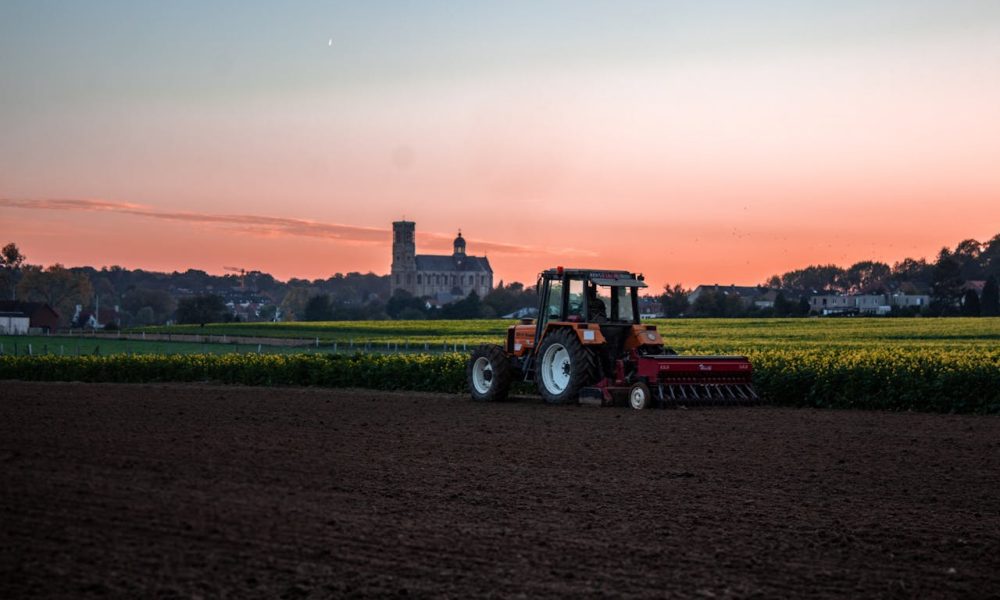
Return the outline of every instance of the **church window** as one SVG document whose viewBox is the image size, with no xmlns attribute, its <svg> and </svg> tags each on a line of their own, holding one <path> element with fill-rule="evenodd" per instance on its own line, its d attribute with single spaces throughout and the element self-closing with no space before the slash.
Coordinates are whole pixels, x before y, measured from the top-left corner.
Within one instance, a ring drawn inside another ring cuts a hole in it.
<svg viewBox="0 0 1000 600">
<path fill-rule="evenodd" d="M 422 282 L 422 278 L 421 274 L 417 274 L 417 284 L 421 284 Z"/>
</svg>

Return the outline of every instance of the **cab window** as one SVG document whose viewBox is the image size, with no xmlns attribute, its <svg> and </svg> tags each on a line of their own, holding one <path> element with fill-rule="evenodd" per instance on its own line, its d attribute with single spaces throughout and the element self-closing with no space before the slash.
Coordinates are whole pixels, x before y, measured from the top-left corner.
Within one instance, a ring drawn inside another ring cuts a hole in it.
<svg viewBox="0 0 1000 600">
<path fill-rule="evenodd" d="M 546 320 L 551 319 L 561 319 L 562 297 L 563 285 L 561 280 L 551 280 L 549 286 L 549 291 L 548 302 L 545 311 L 545 316 Z"/>
<path fill-rule="evenodd" d="M 633 308 L 630 293 L 630 288 L 622 287 L 612 288 L 617 297 L 617 305 L 618 313 L 615 317 L 617 321 L 634 322 Z"/>
<path fill-rule="evenodd" d="M 570 320 L 575 317 L 583 318 L 584 293 L 584 281 L 581 279 L 569 279 L 569 289 L 568 304 L 567 319 Z"/>
<path fill-rule="evenodd" d="M 599 286 L 593 285 L 588 288 L 589 295 L 588 302 L 589 320 L 593 322 L 606 322 L 610 317 L 611 304 L 610 299 L 610 289 L 605 286 Z"/>
</svg>

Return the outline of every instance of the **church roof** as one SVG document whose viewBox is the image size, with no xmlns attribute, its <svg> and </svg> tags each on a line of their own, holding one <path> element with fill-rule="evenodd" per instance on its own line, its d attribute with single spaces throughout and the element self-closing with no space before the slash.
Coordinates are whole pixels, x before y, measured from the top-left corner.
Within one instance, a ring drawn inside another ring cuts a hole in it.
<svg viewBox="0 0 1000 600">
<path fill-rule="evenodd" d="M 493 272 L 487 257 L 465 256 L 458 258 L 453 255 L 415 255 L 416 271 L 438 271 L 443 272 L 447 271 L 466 272 Z"/>
</svg>

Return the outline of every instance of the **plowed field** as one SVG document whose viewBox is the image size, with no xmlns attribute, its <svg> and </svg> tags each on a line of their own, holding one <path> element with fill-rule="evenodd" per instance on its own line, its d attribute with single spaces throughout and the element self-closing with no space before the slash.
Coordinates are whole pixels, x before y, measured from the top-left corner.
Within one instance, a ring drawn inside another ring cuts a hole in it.
<svg viewBox="0 0 1000 600">
<path fill-rule="evenodd" d="M 263 597 L 437 596 L 618 597 L 995 597 L 1000 591 L 1000 418 L 761 408 L 637 411 L 620 408 L 551 407 L 527 398 L 503 404 L 477 404 L 458 396 L 383 392 L 175 385 L 0 383 L 0 596 Z"/>
</svg>

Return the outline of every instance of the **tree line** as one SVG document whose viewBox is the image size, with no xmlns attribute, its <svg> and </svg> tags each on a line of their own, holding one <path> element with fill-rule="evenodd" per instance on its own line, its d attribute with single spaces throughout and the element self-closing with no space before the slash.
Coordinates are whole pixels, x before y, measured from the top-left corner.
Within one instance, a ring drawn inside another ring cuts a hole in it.
<svg viewBox="0 0 1000 600">
<path fill-rule="evenodd" d="M 930 304 L 923 308 L 894 308 L 894 314 L 907 315 L 923 314 L 931 316 L 1000 316 L 998 284 L 1000 277 L 1000 233 L 986 242 L 969 239 L 961 241 L 954 248 L 942 247 L 935 260 L 906 258 L 891 265 L 877 261 L 861 261 L 845 268 L 833 264 L 813 265 L 772 276 L 758 286 L 762 294 L 772 290 L 777 291 L 772 307 L 761 308 L 743 301 L 723 289 L 702 293 L 693 304 L 687 300 L 692 291 L 678 284 L 667 285 L 659 299 L 668 317 L 685 316 L 738 317 L 745 316 L 807 316 L 810 311 L 809 298 L 814 295 L 833 294 L 855 295 L 872 294 L 917 294 L 930 296 Z M 982 290 L 970 286 L 974 282 L 983 282 Z"/>
<path fill-rule="evenodd" d="M 213 275 L 197 269 L 167 273 L 120 267 L 66 267 L 58 263 L 47 267 L 31 264 L 14 242 L 0 248 L 0 299 L 47 303 L 59 313 L 63 328 L 81 324 L 72 322 L 78 305 L 90 313 L 99 303 L 102 312 L 117 306 L 116 318 L 123 327 L 160 324 L 170 321 L 196 324 L 237 320 L 269 321 L 278 318 L 285 321 L 473 318 L 502 316 L 525 306 L 535 306 L 534 288 L 526 288 L 520 283 L 501 284 L 484 297 L 471 296 L 441 307 L 432 306 L 399 290 L 390 295 L 390 276 L 355 272 L 337 273 L 328 278 L 277 280 L 270 274 L 254 270 L 222 275 Z M 250 303 L 253 312 L 234 312 L 227 304 Z"/>
<path fill-rule="evenodd" d="M 390 276 L 354 272 L 310 280 L 293 278 L 283 282 L 266 273 L 254 270 L 216 276 L 197 269 L 167 273 L 117 267 L 65 267 L 59 263 L 46 267 L 30 264 L 14 242 L 0 248 L 0 298 L 49 303 L 60 315 L 63 326 L 70 326 L 78 305 L 91 310 L 97 306 L 118 308 L 117 317 L 123 327 L 161 324 L 170 320 L 193 323 L 233 320 L 309 320 L 451 319 L 500 317 L 537 304 L 535 289 L 518 282 L 501 283 L 483 298 L 473 294 L 440 307 L 400 290 L 390 293 Z M 969 238 L 950 248 L 942 248 L 934 261 L 907 258 L 892 265 L 877 261 L 862 261 L 845 268 L 834 265 L 813 265 L 770 277 L 758 286 L 762 294 L 774 290 L 773 306 L 763 308 L 720 290 L 703 293 L 693 302 L 688 301 L 691 291 L 678 284 L 667 285 L 658 299 L 666 316 L 711 316 L 716 317 L 767 316 L 804 316 L 809 314 L 809 296 L 820 294 L 928 294 L 932 303 L 919 312 L 930 315 L 999 315 L 997 280 L 1000 276 L 1000 234 L 983 243 Z M 234 312 L 226 303 L 252 306 L 252 311 Z M 915 308 L 895 311 L 899 314 L 916 314 Z M 981 289 L 970 287 L 969 282 L 985 282 Z"/>
</svg>

